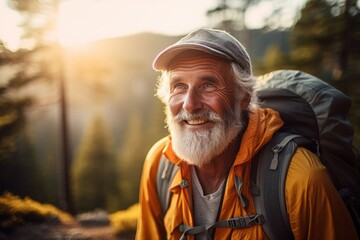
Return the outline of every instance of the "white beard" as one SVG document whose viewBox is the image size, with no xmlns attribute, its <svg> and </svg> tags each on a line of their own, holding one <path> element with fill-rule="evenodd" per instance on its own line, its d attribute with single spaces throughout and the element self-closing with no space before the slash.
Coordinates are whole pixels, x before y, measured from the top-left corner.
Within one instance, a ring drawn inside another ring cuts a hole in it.
<svg viewBox="0 0 360 240">
<path fill-rule="evenodd" d="M 242 115 L 240 107 L 235 107 L 235 111 L 228 110 L 223 120 L 219 115 L 212 111 L 204 111 L 196 114 L 192 114 L 182 111 L 174 117 L 167 106 L 166 112 L 167 114 L 167 122 L 172 138 L 172 147 L 177 156 L 189 163 L 199 167 L 209 164 L 213 158 L 221 154 L 235 138 L 243 128 Z M 197 118 L 207 119 L 215 123 L 214 127 L 208 130 L 203 130 L 192 131 L 184 130 L 181 121 L 193 119 L 199 119 Z"/>
</svg>

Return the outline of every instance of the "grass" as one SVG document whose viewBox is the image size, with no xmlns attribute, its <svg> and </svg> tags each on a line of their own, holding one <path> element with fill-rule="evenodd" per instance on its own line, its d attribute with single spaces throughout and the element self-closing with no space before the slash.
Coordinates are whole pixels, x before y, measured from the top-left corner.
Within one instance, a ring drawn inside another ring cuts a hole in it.
<svg viewBox="0 0 360 240">
<path fill-rule="evenodd" d="M 10 193 L 4 193 L 0 198 L 0 230 L 6 231 L 11 229 L 17 226 L 23 225 L 26 223 L 39 223 L 49 221 L 51 220 L 56 221 L 63 223 L 68 223 L 73 222 L 73 217 L 69 214 L 62 211 L 50 204 L 42 204 L 29 198 L 30 197 L 21 198 L 17 196 Z"/>
<path fill-rule="evenodd" d="M 39 223 L 53 221 L 63 223 L 74 223 L 74 218 L 69 214 L 60 210 L 51 204 L 43 204 L 33 200 L 29 197 L 21 198 L 10 193 L 4 193 L 0 198 L 0 231 L 9 231 L 16 227 L 29 223 Z M 137 220 L 138 218 L 139 204 L 134 204 L 134 205 L 125 210 L 118 211 L 109 215 L 110 223 L 116 235 L 127 234 L 134 234 L 136 230 Z"/>
<path fill-rule="evenodd" d="M 126 233 L 135 232 L 137 223 L 139 208 L 139 204 L 135 204 L 125 210 L 118 211 L 114 213 L 109 215 L 110 222 L 113 228 L 114 232 L 118 235 Z"/>
</svg>

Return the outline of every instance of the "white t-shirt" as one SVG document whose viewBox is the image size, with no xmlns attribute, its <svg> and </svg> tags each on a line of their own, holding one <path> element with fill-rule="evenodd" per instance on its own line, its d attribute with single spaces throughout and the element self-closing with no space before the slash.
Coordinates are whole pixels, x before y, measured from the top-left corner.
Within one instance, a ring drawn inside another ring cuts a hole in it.
<svg viewBox="0 0 360 240">
<path fill-rule="evenodd" d="M 204 195 L 201 185 L 197 176 L 195 168 L 192 165 L 191 170 L 192 185 L 193 193 L 193 201 L 195 222 L 195 226 L 204 225 L 210 225 L 215 223 L 217 216 L 224 186 L 225 184 L 225 178 L 217 190 L 213 193 L 206 195 Z M 197 240 L 210 239 L 205 232 L 201 234 L 197 234 L 196 237 Z"/>
</svg>

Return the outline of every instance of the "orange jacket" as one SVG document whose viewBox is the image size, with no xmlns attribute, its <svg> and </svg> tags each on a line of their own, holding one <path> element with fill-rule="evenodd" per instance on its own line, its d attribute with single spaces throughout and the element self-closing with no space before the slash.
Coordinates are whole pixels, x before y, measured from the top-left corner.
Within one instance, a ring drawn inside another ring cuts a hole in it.
<svg viewBox="0 0 360 240">
<path fill-rule="evenodd" d="M 325 168 L 320 162 L 317 156 L 303 148 L 299 148 L 296 152 L 290 165 L 285 187 L 286 195 L 286 201 L 291 227 L 296 239 L 356 239 L 356 232 L 345 206 L 333 185 Z M 140 210 L 136 236 L 137 240 L 152 239 L 179 239 L 181 235 L 178 229 L 180 223 L 192 227 L 194 223 L 191 211 L 192 200 L 191 191 L 191 182 L 187 188 L 181 188 L 178 184 L 185 178 L 191 181 L 189 166 L 178 158 L 173 151 L 171 145 L 171 136 L 161 140 L 152 147 L 147 156 L 144 164 L 140 189 Z M 261 148 L 283 124 L 277 112 L 269 109 L 254 109 L 249 114 L 249 124 L 242 138 L 241 145 L 235 161 L 229 173 L 219 220 L 240 216 L 244 216 L 256 213 L 250 192 L 250 164 L 253 157 Z M 180 171 L 177 172 L 170 187 L 172 194 L 168 210 L 163 217 L 156 188 L 156 176 L 161 154 L 180 167 Z M 260 224 L 246 229 L 217 228 L 214 239 L 268 239 Z M 240 176 L 243 181 L 243 195 L 250 200 L 248 208 L 244 209 L 236 192 L 234 182 L 234 175 Z M 195 239 L 191 236 L 187 239 Z"/>
</svg>

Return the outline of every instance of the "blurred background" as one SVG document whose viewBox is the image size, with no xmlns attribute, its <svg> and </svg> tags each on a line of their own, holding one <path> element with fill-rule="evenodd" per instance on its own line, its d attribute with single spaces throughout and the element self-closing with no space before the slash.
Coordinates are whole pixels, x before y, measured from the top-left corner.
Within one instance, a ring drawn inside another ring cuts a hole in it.
<svg viewBox="0 0 360 240">
<path fill-rule="evenodd" d="M 349 117 L 355 128 L 354 145 L 360 148 L 360 2 L 356 0 L 182 0 L 0 0 L 0 194 L 8 192 L 21 197 L 27 196 L 42 203 L 48 203 L 72 214 L 101 209 L 111 213 L 127 208 L 137 203 L 142 165 L 147 152 L 154 142 L 168 134 L 164 121 L 163 106 L 154 96 L 158 74 L 151 69 L 152 61 L 159 51 L 178 40 L 188 32 L 200 27 L 212 27 L 227 30 L 244 44 L 253 60 L 254 71 L 257 76 L 276 69 L 300 69 L 316 76 L 335 86 L 351 98 L 352 106 Z"/>
</svg>

